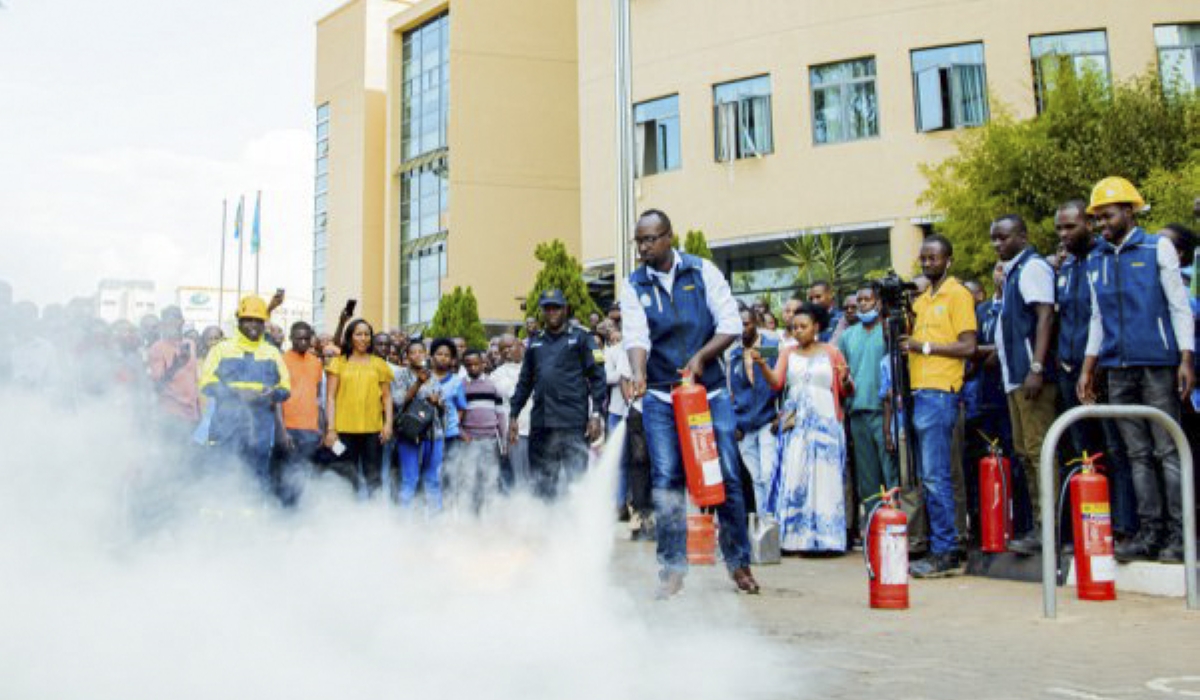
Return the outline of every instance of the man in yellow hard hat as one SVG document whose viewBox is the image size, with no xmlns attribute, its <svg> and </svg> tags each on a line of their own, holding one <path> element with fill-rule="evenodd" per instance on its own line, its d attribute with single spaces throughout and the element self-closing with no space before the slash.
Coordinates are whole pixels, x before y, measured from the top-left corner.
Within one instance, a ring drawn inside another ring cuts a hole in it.
<svg viewBox="0 0 1200 700">
<path fill-rule="evenodd" d="M 268 306 L 264 300 L 256 296 L 247 296 L 240 301 L 237 311 L 237 328 L 233 336 L 222 341 L 212 348 L 205 359 L 200 381 L 200 389 L 216 402 L 209 429 L 208 442 L 225 454 L 237 457 L 246 463 L 265 489 L 272 490 L 270 474 L 270 460 L 275 434 L 275 406 L 290 397 L 290 386 L 287 368 L 278 349 L 263 340 L 265 326 L 269 318 Z"/>
<path fill-rule="evenodd" d="M 1076 390 L 1082 403 L 1094 403 L 1096 369 L 1106 370 L 1109 403 L 1154 406 L 1180 421 L 1181 400 L 1189 395 L 1195 382 L 1193 366 L 1194 323 L 1179 268 L 1179 259 L 1169 238 L 1149 234 L 1136 224 L 1136 213 L 1146 205 L 1135 187 L 1125 178 L 1109 177 L 1095 185 L 1087 212 L 1095 217 L 1102 229 L 1104 239 L 1088 255 L 1087 268 L 1092 300 L 1092 313 L 1082 371 Z M 1115 547 L 1118 560 L 1156 559 L 1166 562 L 1182 562 L 1182 511 L 1180 455 L 1167 432 L 1144 421 L 1121 420 L 1117 423 L 1133 474 L 1140 523 L 1137 535 Z"/>
</svg>

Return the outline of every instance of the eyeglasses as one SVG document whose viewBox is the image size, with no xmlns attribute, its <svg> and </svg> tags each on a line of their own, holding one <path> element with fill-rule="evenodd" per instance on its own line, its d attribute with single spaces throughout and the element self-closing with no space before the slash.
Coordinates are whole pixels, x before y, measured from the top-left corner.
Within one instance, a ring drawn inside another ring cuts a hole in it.
<svg viewBox="0 0 1200 700">
<path fill-rule="evenodd" d="M 660 239 L 670 235 L 671 231 L 664 231 L 657 234 L 648 236 L 636 237 L 632 239 L 632 243 L 638 248 L 646 247 L 652 245 Z"/>
</svg>

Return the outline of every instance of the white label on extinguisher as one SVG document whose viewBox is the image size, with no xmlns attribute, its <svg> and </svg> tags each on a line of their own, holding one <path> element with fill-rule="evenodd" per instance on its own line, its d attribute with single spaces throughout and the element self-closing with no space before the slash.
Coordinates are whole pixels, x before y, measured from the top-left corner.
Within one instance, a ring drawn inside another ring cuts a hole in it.
<svg viewBox="0 0 1200 700">
<path fill-rule="evenodd" d="M 1115 581 L 1116 575 L 1116 563 L 1114 557 L 1110 555 L 1094 555 L 1090 557 L 1091 573 L 1092 580 L 1095 582 L 1111 582 Z"/>
<path fill-rule="evenodd" d="M 907 584 L 908 568 L 908 555 L 906 526 L 889 526 L 886 533 L 880 540 L 880 583 L 884 585 L 903 585 Z"/>
<path fill-rule="evenodd" d="M 722 477 L 719 458 L 702 462 L 702 469 L 703 481 L 705 486 L 713 486 L 722 482 Z"/>
</svg>

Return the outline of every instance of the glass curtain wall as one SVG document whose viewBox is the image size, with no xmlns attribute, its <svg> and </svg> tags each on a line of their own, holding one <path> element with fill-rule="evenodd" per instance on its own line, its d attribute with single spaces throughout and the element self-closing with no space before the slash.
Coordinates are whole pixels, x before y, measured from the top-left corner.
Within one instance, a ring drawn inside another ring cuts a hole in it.
<svg viewBox="0 0 1200 700">
<path fill-rule="evenodd" d="M 328 171 L 330 107 L 328 102 L 317 107 L 316 114 L 315 188 L 314 196 L 313 279 L 312 283 L 313 325 L 318 330 L 324 330 L 324 307 L 326 295 L 326 280 L 328 237 Z"/>
<path fill-rule="evenodd" d="M 447 127 L 449 80 L 448 44 L 449 14 L 443 14 L 404 34 L 402 54 L 401 143 L 402 161 L 400 172 L 400 214 L 401 268 L 400 295 L 401 323 L 406 326 L 422 325 L 432 320 L 440 297 L 440 284 L 447 268 L 445 239 L 448 233 L 448 170 Z"/>
</svg>

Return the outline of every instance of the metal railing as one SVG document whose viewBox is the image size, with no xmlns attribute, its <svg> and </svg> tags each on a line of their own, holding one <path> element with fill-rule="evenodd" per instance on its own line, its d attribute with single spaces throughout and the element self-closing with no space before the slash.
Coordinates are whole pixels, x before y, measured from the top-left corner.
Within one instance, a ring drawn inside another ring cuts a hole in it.
<svg viewBox="0 0 1200 700">
<path fill-rule="evenodd" d="M 1149 421 L 1164 429 L 1174 441 L 1180 457 L 1184 547 L 1184 568 L 1187 610 L 1200 610 L 1197 594 L 1196 519 L 1193 478 L 1193 456 L 1185 434 L 1178 423 L 1161 410 L 1147 406 L 1111 405 L 1089 405 L 1072 408 L 1057 418 L 1048 430 L 1040 456 L 1040 494 L 1044 617 L 1056 618 L 1056 573 L 1057 565 L 1055 532 L 1056 470 L 1055 458 L 1058 444 L 1063 434 L 1071 424 L 1083 419 L 1137 419 Z"/>
</svg>

